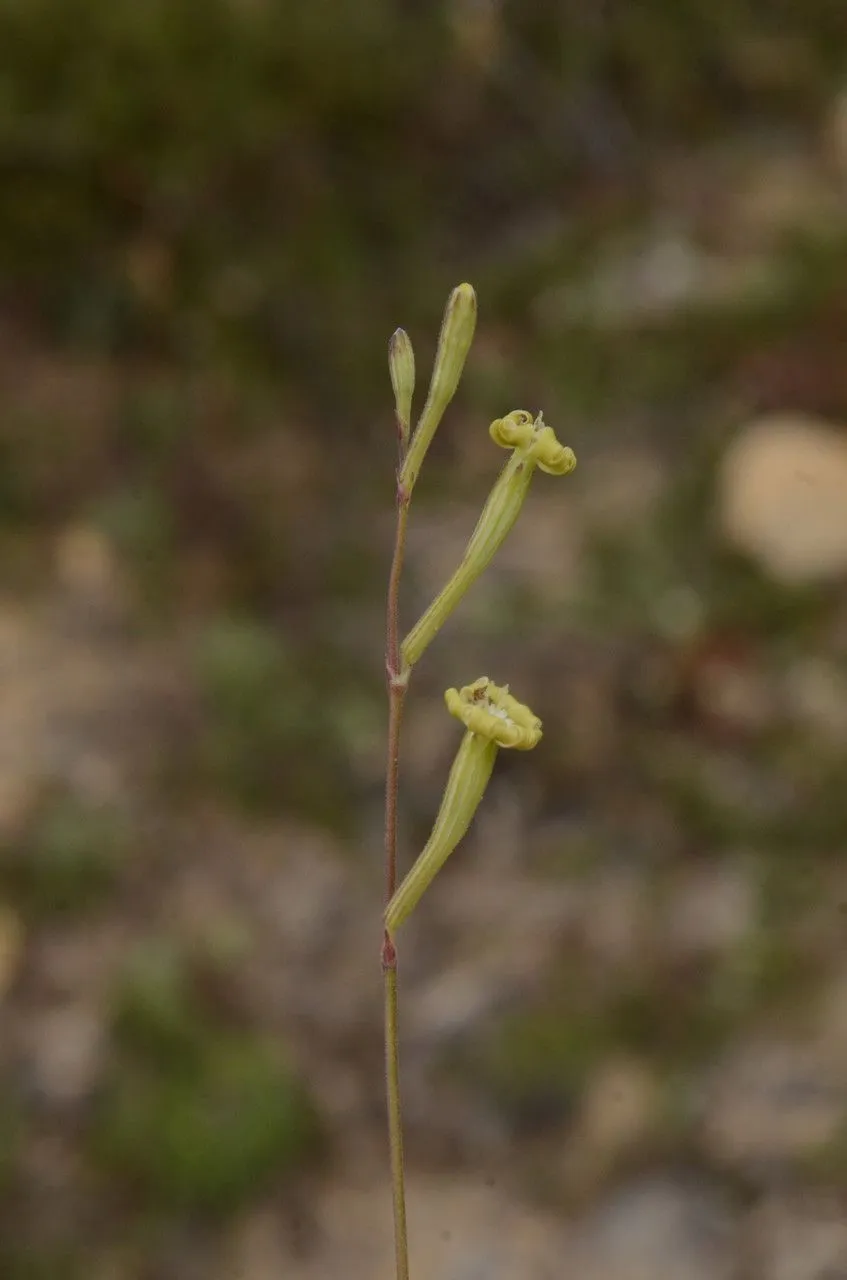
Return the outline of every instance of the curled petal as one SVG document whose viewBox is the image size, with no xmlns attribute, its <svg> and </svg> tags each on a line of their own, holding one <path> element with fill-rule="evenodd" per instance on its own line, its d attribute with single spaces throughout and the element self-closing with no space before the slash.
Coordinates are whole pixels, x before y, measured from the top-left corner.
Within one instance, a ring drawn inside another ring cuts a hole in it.
<svg viewBox="0 0 847 1280">
<path fill-rule="evenodd" d="M 542 736 L 542 722 L 529 708 L 511 695 L 507 686 L 497 686 L 486 677 L 482 677 L 460 690 L 453 688 L 446 690 L 445 699 L 449 711 L 473 733 L 495 742 L 501 747 L 528 750 L 536 746 Z"/>
<path fill-rule="evenodd" d="M 548 474 L 563 475 L 573 470 L 576 465 L 576 459 L 572 450 L 559 442 L 552 428 L 544 423 L 542 413 L 535 420 L 526 410 L 516 410 L 491 423 L 489 430 L 492 439 L 500 446 L 523 451 L 526 457 Z"/>
<path fill-rule="evenodd" d="M 532 442 L 534 429 L 534 422 L 532 414 L 524 410 L 514 410 L 502 418 L 497 419 L 490 424 L 489 433 L 493 441 L 501 447 L 506 448 L 528 448 Z"/>
<path fill-rule="evenodd" d="M 575 454 L 570 447 L 560 444 L 552 428 L 543 424 L 537 431 L 530 452 L 540 469 L 548 474 L 564 475 L 574 470 L 576 463 Z"/>
</svg>

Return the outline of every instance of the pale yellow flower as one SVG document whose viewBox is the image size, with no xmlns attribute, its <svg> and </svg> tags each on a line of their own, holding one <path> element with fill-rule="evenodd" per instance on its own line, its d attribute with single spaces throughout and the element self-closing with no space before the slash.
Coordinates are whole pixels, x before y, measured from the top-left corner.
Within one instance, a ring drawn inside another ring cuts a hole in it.
<svg viewBox="0 0 847 1280">
<path fill-rule="evenodd" d="M 426 846 L 389 902 L 385 912 L 385 927 L 392 936 L 411 913 L 422 895 L 467 831 L 488 784 L 499 747 L 531 750 L 542 737 L 541 720 L 509 693 L 508 686 L 497 687 L 485 676 L 459 690 L 450 688 L 444 696 L 449 711 L 465 725 L 466 731 L 452 765 L 438 814 Z"/>
<path fill-rule="evenodd" d="M 489 429 L 492 439 L 501 447 L 513 449 L 512 455 L 496 481 L 458 567 L 449 581 L 402 642 L 401 653 L 404 666 L 411 667 L 416 663 L 467 591 L 488 565 L 515 522 L 525 499 L 535 467 L 554 475 L 566 475 L 576 467 L 576 456 L 569 447 L 561 445 L 552 429 L 544 423 L 541 413 L 535 420 L 527 411 L 517 410 L 492 423 Z"/>
<path fill-rule="evenodd" d="M 459 690 L 453 688 L 446 690 L 445 699 L 448 710 L 473 733 L 491 740 L 501 747 L 527 750 L 536 746 L 542 735 L 541 721 L 529 708 L 510 695 L 508 686 L 497 686 L 486 677 L 481 677 L 472 684 Z"/>
<path fill-rule="evenodd" d="M 576 457 L 569 447 L 561 445 L 551 427 L 544 423 L 542 413 L 534 420 L 528 411 L 517 410 L 491 423 L 489 430 L 492 440 L 502 447 L 521 450 L 526 458 L 538 465 L 541 470 L 549 474 L 566 475 L 576 467 Z"/>
</svg>

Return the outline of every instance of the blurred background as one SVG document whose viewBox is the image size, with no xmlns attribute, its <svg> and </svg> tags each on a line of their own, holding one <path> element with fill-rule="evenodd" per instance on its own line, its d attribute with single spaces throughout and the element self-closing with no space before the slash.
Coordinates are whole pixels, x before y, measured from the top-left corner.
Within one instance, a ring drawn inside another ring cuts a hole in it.
<svg viewBox="0 0 847 1280">
<path fill-rule="evenodd" d="M 539 475 L 512 539 L 427 654 L 408 702 L 402 799 L 402 864 L 424 841 L 458 737 L 440 695 L 487 672 L 544 717 L 543 747 L 520 760 L 502 755 L 476 827 L 403 933 L 404 1069 L 414 1275 L 441 1280 L 582 1276 L 584 1280 L 830 1280 L 847 1275 L 847 597 L 847 16 L 841 1 L 644 0 L 639 4 L 569 0 L 312 0 L 2 0 L 0 35 L 0 1271 L 6 1280 L 366 1280 L 393 1275 L 382 1095 L 379 943 L 384 722 L 382 611 L 393 524 L 394 436 L 385 344 L 397 324 L 411 332 L 425 383 L 447 290 L 467 278 L 480 294 L 480 323 L 462 388 L 434 443 L 414 506 L 403 615 L 410 625 L 452 569 L 503 459 L 487 440 L 488 421 L 517 406 L 543 412 L 581 464 L 567 481 Z"/>
</svg>

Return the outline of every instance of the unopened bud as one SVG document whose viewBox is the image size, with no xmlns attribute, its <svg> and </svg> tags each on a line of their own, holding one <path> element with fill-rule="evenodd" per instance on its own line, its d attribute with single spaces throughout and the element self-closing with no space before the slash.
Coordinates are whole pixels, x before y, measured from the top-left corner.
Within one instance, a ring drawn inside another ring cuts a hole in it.
<svg viewBox="0 0 847 1280">
<path fill-rule="evenodd" d="M 395 401 L 395 409 L 398 433 L 403 454 L 407 450 L 410 434 L 411 408 L 415 382 L 415 360 L 411 341 L 408 335 L 402 328 L 398 328 L 391 337 L 389 344 L 389 369 Z"/>
<path fill-rule="evenodd" d="M 424 457 L 438 425 L 458 386 L 476 326 L 477 306 L 475 291 L 470 284 L 463 283 L 453 290 L 448 300 L 443 318 L 432 375 L 426 402 L 415 430 L 401 474 L 401 484 L 410 494 L 414 486 Z"/>
</svg>

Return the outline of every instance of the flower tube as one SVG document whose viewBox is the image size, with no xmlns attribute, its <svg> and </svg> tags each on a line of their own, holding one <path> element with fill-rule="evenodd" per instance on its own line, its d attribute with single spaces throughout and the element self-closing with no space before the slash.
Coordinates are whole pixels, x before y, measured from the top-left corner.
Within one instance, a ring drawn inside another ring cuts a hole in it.
<svg viewBox="0 0 847 1280">
<path fill-rule="evenodd" d="M 459 565 L 446 585 L 405 638 L 401 646 L 403 666 L 408 669 L 416 663 L 467 591 L 488 565 L 515 522 L 525 499 L 536 466 L 551 475 L 566 475 L 575 468 L 576 460 L 573 450 L 560 444 L 552 429 L 544 423 L 540 413 L 535 421 L 528 411 L 517 410 L 491 424 L 489 431 L 496 444 L 514 450 L 491 491 Z"/>
<path fill-rule="evenodd" d="M 531 750 L 542 737 L 541 721 L 529 708 L 511 696 L 507 686 L 497 687 L 485 676 L 460 690 L 448 689 L 444 697 L 448 710 L 465 725 L 466 731 L 452 765 L 437 817 L 426 845 L 388 904 L 385 913 L 385 927 L 392 936 L 411 913 L 424 892 L 468 830 L 489 781 L 499 748 Z"/>
</svg>

